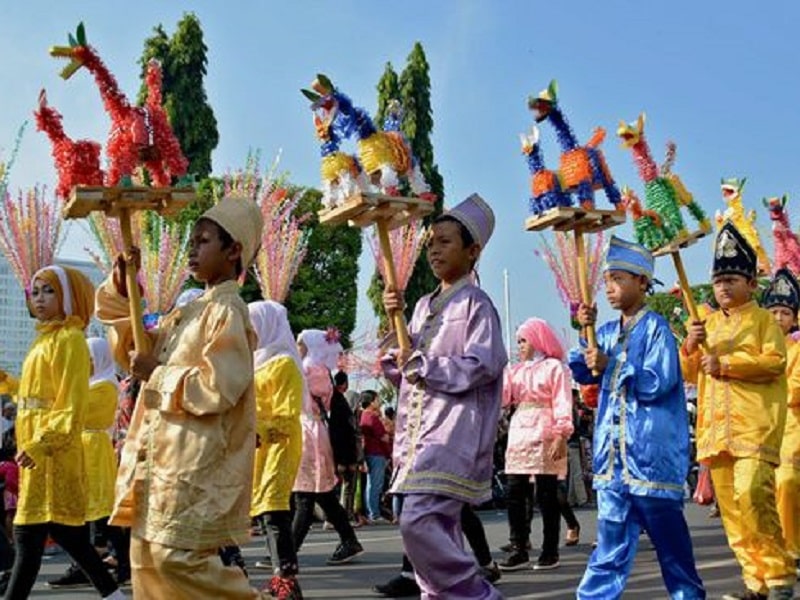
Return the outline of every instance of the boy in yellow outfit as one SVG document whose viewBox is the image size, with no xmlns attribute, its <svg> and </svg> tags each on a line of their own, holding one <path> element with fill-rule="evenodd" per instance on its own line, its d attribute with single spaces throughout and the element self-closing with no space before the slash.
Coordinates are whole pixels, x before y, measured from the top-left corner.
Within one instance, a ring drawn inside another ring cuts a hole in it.
<svg viewBox="0 0 800 600">
<path fill-rule="evenodd" d="M 786 336 L 787 354 L 788 407 L 780 454 L 780 463 L 776 471 L 776 486 L 777 506 L 787 550 L 800 567 L 800 503 L 800 344 L 796 339 L 798 328 L 798 310 L 800 310 L 800 285 L 794 275 L 786 267 L 777 271 L 763 298 L 762 305 L 770 311 Z"/>
<path fill-rule="evenodd" d="M 728 542 L 742 568 L 746 591 L 722 596 L 728 600 L 791 600 L 796 569 L 784 546 L 775 500 L 775 475 L 786 414 L 786 348 L 783 334 L 770 313 L 757 305 L 753 298 L 756 287 L 756 254 L 741 234 L 729 221 L 720 228 L 716 241 L 712 273 L 713 292 L 721 309 L 708 316 L 706 322 L 693 322 L 681 351 L 681 364 L 687 381 L 698 382 L 697 458 L 709 466 Z M 705 341 L 709 350 L 700 350 Z"/>
</svg>

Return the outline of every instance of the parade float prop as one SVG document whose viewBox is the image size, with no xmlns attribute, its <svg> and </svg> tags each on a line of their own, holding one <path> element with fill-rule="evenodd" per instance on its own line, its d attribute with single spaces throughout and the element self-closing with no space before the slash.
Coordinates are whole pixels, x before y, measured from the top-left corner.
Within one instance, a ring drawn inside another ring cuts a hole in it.
<svg viewBox="0 0 800 600">
<path fill-rule="evenodd" d="M 711 231 L 710 222 L 705 213 L 677 175 L 672 170 L 675 161 L 677 148 L 675 142 L 668 142 L 665 162 L 660 167 L 654 160 L 644 132 L 645 116 L 642 112 L 635 123 L 620 122 L 617 132 L 623 147 L 630 150 L 645 190 L 645 202 L 643 207 L 640 199 L 632 189 L 625 187 L 621 203 L 631 215 L 636 241 L 651 251 L 654 257 L 670 255 L 677 273 L 683 300 L 692 320 L 696 322 L 700 319 L 681 256 L 680 251 L 692 245 Z M 685 222 L 681 210 L 684 206 L 697 223 L 697 229 L 691 232 Z"/>
<path fill-rule="evenodd" d="M 605 130 L 598 127 L 585 145 L 580 143 L 571 128 L 559 104 L 557 83 L 553 79 L 547 89 L 528 99 L 528 105 L 538 123 L 549 122 L 554 128 L 561 151 L 558 171 L 546 170 L 540 145 L 540 133 L 538 127 L 532 126 L 531 131 L 521 136 L 522 152 L 526 156 L 531 177 L 531 198 L 529 204 L 531 215 L 524 223 L 528 231 L 552 230 L 573 233 L 581 303 L 591 306 L 593 299 L 588 280 L 588 269 L 584 234 L 600 232 L 625 222 L 625 213 L 619 205 L 621 196 L 599 147 L 605 137 Z M 602 188 L 613 209 L 598 209 L 595 204 L 595 191 Z M 596 347 L 595 327 L 586 327 L 587 344 L 591 347 Z M 577 201 L 577 206 L 573 201 L 573 195 Z"/>
<path fill-rule="evenodd" d="M 374 224 L 381 252 L 384 280 L 388 288 L 402 290 L 397 274 L 389 231 L 433 212 L 435 197 L 431 194 L 409 145 L 400 130 L 402 111 L 398 102 L 390 103 L 383 130 L 379 130 L 365 109 L 354 106 L 350 98 L 335 87 L 328 77 L 319 73 L 310 88 L 301 91 L 311 102 L 316 133 L 321 145 L 323 208 L 318 215 L 321 223 L 330 225 L 347 224 L 363 228 Z M 410 349 L 410 340 L 402 311 L 395 311 L 389 318 L 397 334 L 399 346 L 403 349 Z M 351 138 L 355 139 L 358 156 L 349 155 L 340 150 L 341 143 Z M 407 188 L 409 195 L 400 195 Z"/>
<path fill-rule="evenodd" d="M 755 251 L 757 258 L 757 267 L 759 275 L 768 275 L 771 271 L 771 263 L 761 243 L 760 236 L 755 224 L 756 218 L 756 210 L 745 211 L 742 197 L 742 193 L 747 179 L 730 178 L 726 179 L 722 178 L 721 183 L 721 190 L 723 199 L 727 208 L 722 212 L 716 210 L 715 219 L 718 230 L 726 220 L 730 220 Z"/>
<path fill-rule="evenodd" d="M 50 55 L 70 61 L 60 74 L 66 80 L 82 68 L 92 74 L 111 122 L 105 153 L 108 169 L 104 172 L 100 167 L 101 144 L 90 140 L 74 141 L 66 135 L 61 123 L 61 115 L 47 103 L 46 94 L 42 92 L 36 116 L 38 129 L 45 132 L 51 140 L 58 176 L 57 196 L 64 202 L 63 214 L 68 219 L 83 218 L 96 211 L 104 213 L 105 218 L 117 218 L 125 253 L 127 286 L 133 326 L 134 343 L 137 350 L 146 350 L 148 345 L 143 322 L 143 310 L 137 282 L 137 268 L 127 250 L 133 246 L 132 215 L 140 211 L 154 211 L 163 217 L 172 216 L 195 199 L 195 193 L 186 176 L 188 163 L 169 124 L 161 93 L 161 67 L 155 60 L 148 63 L 145 80 L 148 92 L 145 105 L 140 107 L 131 104 L 94 48 L 88 44 L 82 22 L 74 35 L 68 35 L 68 45 L 51 47 Z M 178 180 L 176 186 L 172 187 L 173 180 Z"/>
<path fill-rule="evenodd" d="M 797 277 L 800 273 L 800 241 L 797 234 L 791 229 L 789 217 L 786 207 L 788 198 L 785 194 L 780 198 L 776 197 L 764 198 L 763 203 L 769 212 L 772 223 L 772 229 L 774 244 L 774 257 L 773 266 L 774 272 L 782 268 L 787 268 Z"/>
</svg>

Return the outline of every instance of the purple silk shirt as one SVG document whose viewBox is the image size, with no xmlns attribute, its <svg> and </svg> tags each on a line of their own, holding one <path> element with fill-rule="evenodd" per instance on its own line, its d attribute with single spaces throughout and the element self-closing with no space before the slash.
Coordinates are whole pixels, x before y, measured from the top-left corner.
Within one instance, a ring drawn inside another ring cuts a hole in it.
<svg viewBox="0 0 800 600">
<path fill-rule="evenodd" d="M 393 457 L 394 467 L 391 493 L 443 495 L 475 505 L 490 499 L 494 448 L 501 403 L 503 370 L 508 358 L 503 343 L 499 315 L 487 294 L 464 278 L 446 290 L 435 292 L 420 299 L 416 306 L 409 328 L 414 353 L 401 371 L 392 357 L 382 359 L 384 374 L 399 387 L 399 396 Z"/>
</svg>

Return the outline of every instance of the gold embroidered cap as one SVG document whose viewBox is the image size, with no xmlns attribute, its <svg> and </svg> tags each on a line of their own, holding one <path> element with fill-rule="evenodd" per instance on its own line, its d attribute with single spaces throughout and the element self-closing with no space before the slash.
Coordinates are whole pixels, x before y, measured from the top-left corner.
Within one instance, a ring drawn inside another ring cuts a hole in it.
<svg viewBox="0 0 800 600">
<path fill-rule="evenodd" d="M 783 267 L 776 272 L 762 298 L 762 306 L 767 309 L 776 306 L 787 307 L 796 314 L 800 308 L 800 285 L 795 277 L 788 268 Z"/>
<path fill-rule="evenodd" d="M 720 275 L 740 275 L 752 280 L 756 277 L 757 259 L 755 251 L 729 219 L 721 226 L 716 238 L 713 264 L 712 269 L 712 277 Z"/>
</svg>

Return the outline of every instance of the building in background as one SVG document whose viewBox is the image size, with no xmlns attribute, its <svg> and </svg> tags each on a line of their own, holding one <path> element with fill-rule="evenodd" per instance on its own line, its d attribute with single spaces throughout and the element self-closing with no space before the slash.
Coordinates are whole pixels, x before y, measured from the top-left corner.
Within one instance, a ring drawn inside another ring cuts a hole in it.
<svg viewBox="0 0 800 600">
<path fill-rule="evenodd" d="M 16 375 L 20 374 L 22 362 L 35 335 L 35 321 L 30 315 L 25 300 L 24 292 L 15 278 L 5 257 L 0 254 L 0 368 Z M 88 260 L 59 259 L 58 264 L 79 269 L 86 274 L 95 285 L 99 284 L 105 276 L 94 263 Z M 96 336 L 105 337 L 105 332 L 100 323 L 93 319 L 87 331 L 87 336 Z"/>
</svg>

